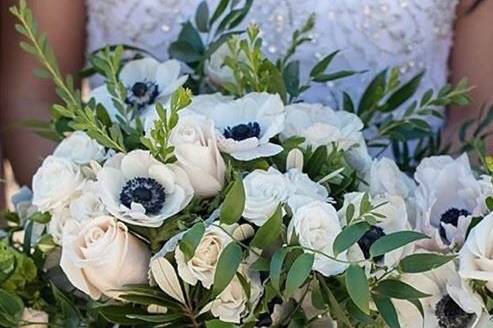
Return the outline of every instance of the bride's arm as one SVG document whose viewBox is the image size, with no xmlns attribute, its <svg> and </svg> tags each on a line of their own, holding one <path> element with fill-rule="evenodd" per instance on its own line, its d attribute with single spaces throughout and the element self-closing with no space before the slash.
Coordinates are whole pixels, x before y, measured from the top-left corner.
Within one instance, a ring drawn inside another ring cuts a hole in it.
<svg viewBox="0 0 493 328">
<path fill-rule="evenodd" d="M 472 92 L 473 102 L 470 106 L 463 108 L 453 108 L 449 109 L 446 128 L 446 135 L 452 137 L 457 136 L 457 130 L 463 121 L 468 119 L 477 117 L 479 109 L 483 104 L 493 104 L 493 0 L 462 0 L 459 4 L 455 29 L 455 36 L 454 43 L 451 55 L 451 76 L 452 82 L 458 82 L 462 77 L 467 77 L 471 85 L 475 87 Z M 493 151 L 493 140 L 489 140 L 489 152 Z"/>
<path fill-rule="evenodd" d="M 37 67 L 37 63 L 33 57 L 24 52 L 18 45 L 20 39 L 14 28 L 14 21 L 7 8 L 18 2 L 11 0 L 0 0 L 1 28 L 0 66 L 1 70 L 0 81 L 0 117 L 1 129 L 0 140 L 4 157 L 8 158 L 12 162 L 17 180 L 22 184 L 30 184 L 31 176 L 40 163 L 40 158 L 44 157 L 53 147 L 52 143 L 42 139 L 27 130 L 18 128 L 18 122 L 25 119 L 32 118 L 49 120 L 49 106 L 58 100 L 50 81 L 38 79 L 32 75 L 33 69 Z M 46 33 L 49 41 L 53 46 L 63 73 L 75 73 L 83 66 L 85 35 L 85 9 L 83 0 L 33 0 L 28 2 L 35 18 L 39 23 L 40 29 Z"/>
</svg>

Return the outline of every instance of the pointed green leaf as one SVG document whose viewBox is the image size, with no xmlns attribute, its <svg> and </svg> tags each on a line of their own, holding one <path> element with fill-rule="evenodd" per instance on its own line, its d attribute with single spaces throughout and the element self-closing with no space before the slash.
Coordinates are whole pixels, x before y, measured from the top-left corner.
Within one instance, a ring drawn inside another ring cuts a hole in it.
<svg viewBox="0 0 493 328">
<path fill-rule="evenodd" d="M 415 241 L 428 238 L 427 236 L 421 233 L 413 231 L 399 231 L 381 237 L 374 242 L 371 246 L 369 250 L 371 257 L 377 257 L 404 246 Z"/>
<path fill-rule="evenodd" d="M 230 242 L 224 249 L 221 254 L 218 260 L 214 277 L 213 289 L 212 292 L 214 298 L 221 293 L 227 286 L 235 276 L 242 259 L 242 253 L 241 248 L 238 244 L 234 242 Z"/>
<path fill-rule="evenodd" d="M 279 237 L 281 233 L 282 229 L 282 206 L 279 205 L 274 213 L 259 229 L 255 235 L 250 246 L 259 248 L 264 249 L 271 246 Z"/>
<path fill-rule="evenodd" d="M 292 296 L 295 291 L 303 284 L 308 277 L 312 269 L 314 258 L 313 254 L 303 253 L 296 259 L 288 272 L 286 283 L 285 293 L 286 297 Z"/>
<path fill-rule="evenodd" d="M 370 294 L 368 281 L 363 268 L 357 265 L 352 264 L 346 271 L 345 278 L 346 288 L 350 297 L 356 306 L 363 312 L 368 315 L 370 314 L 369 302 L 370 300 Z"/>
<path fill-rule="evenodd" d="M 245 192 L 243 183 L 240 177 L 238 177 L 231 186 L 220 209 L 220 222 L 229 225 L 237 222 L 241 217 L 243 213 L 245 205 Z"/>
</svg>

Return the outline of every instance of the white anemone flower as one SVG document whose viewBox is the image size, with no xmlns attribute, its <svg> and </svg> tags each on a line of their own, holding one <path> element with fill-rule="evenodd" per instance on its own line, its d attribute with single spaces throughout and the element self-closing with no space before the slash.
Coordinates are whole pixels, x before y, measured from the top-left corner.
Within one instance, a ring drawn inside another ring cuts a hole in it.
<svg viewBox="0 0 493 328">
<path fill-rule="evenodd" d="M 467 155 L 465 154 L 456 159 L 449 156 L 436 156 L 424 159 L 417 168 L 415 178 L 418 184 L 416 191 L 416 229 L 427 235 L 432 239 L 421 242 L 421 246 L 431 250 L 462 247 L 467 229 L 473 216 L 483 215 L 483 193 L 480 183 L 475 177 L 471 169 Z"/>
<path fill-rule="evenodd" d="M 283 148 L 279 145 L 270 142 L 270 139 L 280 133 L 284 126 L 285 115 L 284 106 L 279 96 L 266 93 L 250 93 L 242 98 L 217 104 L 213 106 L 195 106 L 190 110 L 205 116 L 213 120 L 218 138 L 218 145 L 221 151 L 229 154 L 234 158 L 241 161 L 248 161 L 258 158 L 272 156 L 281 152 Z"/>
<path fill-rule="evenodd" d="M 151 227 L 158 227 L 168 218 L 183 210 L 190 202 L 194 194 L 193 188 L 185 172 L 175 164 L 164 164 L 153 158 L 149 152 L 141 150 L 134 150 L 127 154 L 118 154 L 107 161 L 97 175 L 97 180 L 100 196 L 108 211 L 117 218 L 130 224 Z"/>
<path fill-rule="evenodd" d="M 131 61 L 124 65 L 119 75 L 120 79 L 127 91 L 126 103 L 137 110 L 139 114 L 146 115 L 154 111 L 154 104 L 157 102 L 166 102 L 170 95 L 183 85 L 188 77 L 184 75 L 180 75 L 181 68 L 179 62 L 175 60 L 170 60 L 160 63 L 151 57 Z M 91 92 L 90 97 L 95 99 L 97 103 L 101 103 L 106 109 L 108 113 L 113 119 L 119 114 L 113 103 L 112 98 L 106 86 L 102 85 Z"/>
<path fill-rule="evenodd" d="M 399 320 L 401 327 L 450 328 L 483 328 L 490 327 L 491 323 L 487 323 L 487 314 L 484 310 L 484 306 L 480 296 L 473 291 L 459 276 L 456 271 L 452 261 L 438 268 L 423 273 L 415 274 L 405 274 L 401 276 L 401 280 L 422 292 L 431 296 L 420 299 L 424 313 L 424 317 L 422 317 L 417 308 L 411 303 L 406 300 L 392 300 L 397 311 Z"/>
</svg>

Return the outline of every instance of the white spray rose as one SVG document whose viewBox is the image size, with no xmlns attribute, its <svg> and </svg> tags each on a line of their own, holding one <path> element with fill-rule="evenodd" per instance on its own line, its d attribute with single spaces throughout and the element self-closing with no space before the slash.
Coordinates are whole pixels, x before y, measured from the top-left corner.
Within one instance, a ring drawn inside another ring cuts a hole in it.
<svg viewBox="0 0 493 328">
<path fill-rule="evenodd" d="M 33 205 L 37 206 L 40 211 L 49 211 L 59 207 L 64 206 L 74 193 L 78 191 L 84 181 L 81 173 L 79 167 L 67 159 L 54 156 L 48 156 L 43 162 L 42 166 L 38 169 L 33 178 L 32 186 L 33 188 Z"/>
<path fill-rule="evenodd" d="M 95 140 L 91 138 L 83 131 L 75 131 L 67 137 L 58 145 L 53 154 L 55 156 L 65 158 L 79 165 L 88 164 L 91 160 L 100 161 L 104 160 L 106 153 L 104 147 Z"/>
<path fill-rule="evenodd" d="M 177 125 L 172 132 L 170 139 L 170 143 L 175 147 L 174 154 L 177 160 L 177 164 L 186 172 L 195 191 L 199 196 L 210 197 L 215 195 L 222 190 L 224 184 L 225 164 L 217 145 L 217 141 L 213 122 L 205 117 L 198 115 L 191 114 L 181 116 Z"/>
<path fill-rule="evenodd" d="M 205 63 L 204 67 L 204 71 L 207 76 L 212 82 L 213 84 L 221 86 L 226 83 L 234 82 L 234 75 L 232 70 L 228 66 L 224 65 L 224 61 L 226 57 L 232 55 L 227 43 L 225 42 L 215 51 Z"/>
<path fill-rule="evenodd" d="M 74 199 L 70 202 L 69 209 L 71 218 L 79 222 L 83 222 L 107 214 L 105 207 L 101 200 L 97 191 L 97 184 L 93 181 L 86 181 L 82 189 Z"/>
<path fill-rule="evenodd" d="M 294 212 L 293 217 L 288 227 L 288 240 L 290 240 L 295 234 L 300 245 L 323 253 L 334 258 L 333 247 L 334 241 L 337 235 L 341 232 L 341 228 L 337 212 L 332 205 L 318 201 L 313 201 L 301 207 Z M 336 275 L 342 272 L 347 268 L 347 264 L 333 260 L 321 254 L 315 253 L 313 269 L 326 276 Z M 347 260 L 346 252 L 337 256 L 341 260 Z"/>
<path fill-rule="evenodd" d="M 218 259 L 223 250 L 232 239 L 227 233 L 218 227 L 212 225 L 207 227 L 205 232 L 201 240 L 196 249 L 193 257 L 187 261 L 184 254 L 178 246 L 175 250 L 175 258 L 179 275 L 181 279 L 191 285 L 195 285 L 199 280 L 205 288 L 209 289 L 212 285 L 214 278 L 215 271 Z"/>
<path fill-rule="evenodd" d="M 279 204 L 287 201 L 290 190 L 290 183 L 282 173 L 272 167 L 267 170 L 269 171 L 260 170 L 256 170 L 248 174 L 243 180 L 246 196 L 243 217 L 250 222 L 258 226 L 260 226 L 273 215 Z"/>
<path fill-rule="evenodd" d="M 117 298 L 119 294 L 116 290 L 128 284 L 147 283 L 150 252 L 146 245 L 139 239 L 128 232 L 127 226 L 110 216 L 101 216 L 82 225 L 72 220 L 65 225 L 60 265 L 70 282 L 76 287 L 94 299 L 98 299 L 103 295 L 113 298 Z"/>
<path fill-rule="evenodd" d="M 493 238 L 491 238 L 493 231 L 493 214 L 489 214 L 476 226 L 472 229 L 464 245 L 459 254 L 460 265 L 459 266 L 459 273 L 463 278 L 484 281 L 488 289 L 493 292 Z"/>
</svg>

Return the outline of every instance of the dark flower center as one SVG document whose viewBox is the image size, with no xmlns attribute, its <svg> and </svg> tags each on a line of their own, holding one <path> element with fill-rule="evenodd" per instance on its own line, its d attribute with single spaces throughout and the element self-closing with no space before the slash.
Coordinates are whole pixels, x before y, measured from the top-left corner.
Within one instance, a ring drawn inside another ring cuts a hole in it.
<svg viewBox="0 0 493 328">
<path fill-rule="evenodd" d="M 151 178 L 138 177 L 130 180 L 124 185 L 120 194 L 120 200 L 122 204 L 129 208 L 131 207 L 131 203 L 133 202 L 141 204 L 145 209 L 145 214 L 158 214 L 164 205 L 165 199 L 165 192 L 163 186 L 155 180 Z"/>
<path fill-rule="evenodd" d="M 438 320 L 438 324 L 440 328 L 462 328 L 467 327 L 474 315 L 473 314 L 465 312 L 449 295 L 445 295 L 436 305 L 435 314 Z"/>
<path fill-rule="evenodd" d="M 445 212 L 441 215 L 440 220 L 439 233 L 441 237 L 444 241 L 448 241 L 445 228 L 444 228 L 442 224 L 450 224 L 456 227 L 457 227 L 459 217 L 463 216 L 467 216 L 471 214 L 468 210 L 464 209 L 450 208 Z"/>
<path fill-rule="evenodd" d="M 364 255 L 365 259 L 369 259 L 370 257 L 370 251 L 369 251 L 371 246 L 375 241 L 384 236 L 385 236 L 383 229 L 377 226 L 371 226 L 371 228 L 363 234 L 363 235 L 357 242 L 361 249 Z M 375 261 L 378 262 L 382 260 L 384 256 L 382 255 L 374 258 Z"/>
<path fill-rule="evenodd" d="M 240 124 L 233 127 L 229 127 L 225 128 L 223 133 L 224 137 L 233 139 L 239 141 L 254 137 L 258 138 L 260 134 L 260 125 L 256 122 L 251 122 L 244 124 Z"/>
<path fill-rule="evenodd" d="M 158 90 L 158 86 L 153 82 L 136 82 L 134 85 L 127 89 L 127 97 L 125 100 L 126 103 L 132 106 L 134 106 L 139 110 L 144 108 L 145 106 L 153 104 L 159 93 Z"/>
</svg>

